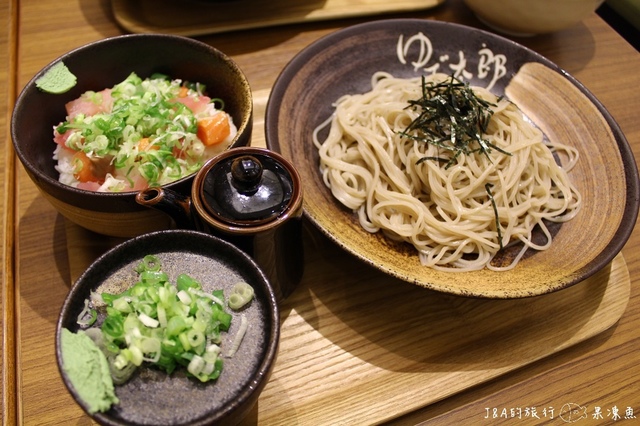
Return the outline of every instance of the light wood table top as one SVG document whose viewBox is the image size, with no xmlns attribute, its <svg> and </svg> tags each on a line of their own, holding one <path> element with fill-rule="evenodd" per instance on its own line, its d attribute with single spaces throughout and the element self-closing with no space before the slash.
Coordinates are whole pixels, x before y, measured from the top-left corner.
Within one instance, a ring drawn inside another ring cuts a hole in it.
<svg viewBox="0 0 640 426">
<path fill-rule="evenodd" d="M 636 229 L 622 252 L 600 277 L 545 300 L 526 302 L 478 302 L 440 295 L 392 280 L 351 257 L 310 229 L 308 271 L 303 282 L 283 307 L 282 351 L 272 378 L 258 404 L 244 424 L 364 424 L 384 422 L 397 425 L 424 424 L 563 424 L 560 416 L 572 403 L 586 408 L 587 417 L 577 424 L 640 424 L 640 229 Z M 67 223 L 39 193 L 12 152 L 9 128 L 11 109 L 20 90 L 42 67 L 70 49 L 92 41 L 127 32 L 116 24 L 109 0 L 64 2 L 53 0 L 0 0 L 0 128 L 3 134 L 0 170 L 3 186 L 0 207 L 3 211 L 2 292 L 2 419 L 4 425 L 93 424 L 67 392 L 56 368 L 54 341 L 55 327 L 61 305 L 72 283 L 83 268 L 116 241 L 91 235 Z M 623 129 L 636 157 L 640 159 L 640 76 L 640 54 L 594 13 L 575 27 L 549 35 L 515 40 L 552 60 L 583 83 L 602 102 Z M 411 12 L 302 23 L 195 36 L 232 56 L 245 72 L 261 106 L 281 70 L 297 52 L 320 37 L 345 26 L 382 17 L 420 17 L 461 23 L 487 29 L 457 0 L 447 0 L 435 7 Z M 435 313 L 398 312 L 407 325 L 430 319 L 442 330 L 466 334 L 438 337 L 456 351 L 442 353 L 412 336 L 402 324 L 385 329 L 400 334 L 401 340 L 381 336 L 373 306 L 352 305 L 326 290 L 327 286 L 345 296 L 359 296 L 374 303 L 382 296 L 399 303 L 416 299 L 426 303 Z M 291 330 L 301 331 L 318 349 L 335 358 L 333 371 L 314 371 L 311 356 Z M 509 319 L 494 334 L 482 324 L 500 326 L 499 320 L 468 324 L 482 310 L 499 313 Z M 381 296 L 366 294 L 362 280 L 369 280 Z M 586 304 L 594 315 L 563 302 L 564 296 L 571 303 Z M 359 274 L 358 281 L 339 268 L 342 264 Z M 314 375 L 318 387 L 307 384 L 306 373 Z M 636 419 L 625 419 L 631 408 Z"/>
</svg>

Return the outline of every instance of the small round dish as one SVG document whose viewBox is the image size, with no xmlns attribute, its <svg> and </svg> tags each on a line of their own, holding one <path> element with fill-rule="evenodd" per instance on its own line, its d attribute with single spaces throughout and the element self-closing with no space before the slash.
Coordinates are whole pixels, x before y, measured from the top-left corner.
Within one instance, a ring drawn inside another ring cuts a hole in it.
<svg viewBox="0 0 640 426">
<path fill-rule="evenodd" d="M 76 333 L 79 328 L 77 318 L 92 292 L 119 293 L 135 283 L 138 275 L 132 270 L 148 254 L 155 254 L 162 263 L 162 269 L 174 284 L 178 274 L 185 273 L 201 283 L 205 292 L 223 288 L 226 296 L 235 283 L 242 280 L 250 284 L 255 290 L 254 298 L 248 307 L 238 312 L 228 309 L 233 316 L 229 332 L 223 334 L 222 349 L 230 347 L 240 326 L 240 315 L 246 315 L 249 326 L 238 350 L 232 358 L 225 358 L 223 370 L 218 380 L 205 383 L 189 378 L 179 368 L 170 375 L 156 369 L 141 366 L 129 381 L 114 388 L 119 402 L 103 413 L 99 412 L 89 415 L 98 423 L 106 425 L 179 425 L 238 424 L 252 408 L 269 379 L 276 359 L 279 342 L 279 313 L 273 289 L 263 273 L 251 258 L 227 242 L 200 232 L 181 230 L 168 230 L 146 234 L 129 240 L 115 247 L 100 257 L 86 270 L 72 287 L 62 307 L 56 329 L 56 353 L 59 370 L 65 385 L 78 404 L 89 414 L 88 407 L 80 398 L 63 369 L 60 335 L 64 328 Z"/>
<path fill-rule="evenodd" d="M 463 296 L 506 299 L 535 296 L 559 290 L 580 282 L 607 265 L 619 252 L 631 234 L 637 218 L 640 194 L 637 166 L 632 152 L 618 125 L 599 101 L 578 81 L 546 58 L 512 41 L 488 32 L 456 24 L 418 19 L 391 19 L 360 24 L 333 33 L 310 45 L 293 58 L 277 79 L 267 103 L 265 125 L 267 146 L 291 161 L 299 170 L 305 194 L 304 210 L 306 217 L 339 246 L 385 273 L 429 289 Z M 313 143 L 313 130 L 332 114 L 334 102 L 342 95 L 366 92 L 371 89 L 371 76 L 378 71 L 385 71 L 397 77 L 407 78 L 435 72 L 450 74 L 510 99 L 551 140 L 560 140 L 577 148 L 581 157 L 569 176 L 583 196 L 583 208 L 576 217 L 556 228 L 552 246 L 546 251 L 529 251 L 516 267 L 507 271 L 443 272 L 421 265 L 416 251 L 407 245 L 393 242 L 381 235 L 368 233 L 359 224 L 356 214 L 341 205 L 324 184 L 319 168 L 318 152 Z"/>
</svg>

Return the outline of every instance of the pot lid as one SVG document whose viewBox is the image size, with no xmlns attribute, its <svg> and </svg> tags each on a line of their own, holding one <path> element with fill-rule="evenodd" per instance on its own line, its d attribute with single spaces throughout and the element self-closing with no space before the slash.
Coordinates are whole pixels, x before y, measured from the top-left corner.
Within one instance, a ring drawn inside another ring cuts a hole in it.
<svg viewBox="0 0 640 426">
<path fill-rule="evenodd" d="M 202 203 L 209 214 L 226 223 L 241 226 L 254 226 L 263 224 L 277 218 L 287 210 L 292 201 L 294 190 L 293 178 L 286 167 L 266 152 L 243 153 L 240 149 L 238 154 L 217 162 L 208 172 L 203 180 L 202 197 Z"/>
</svg>

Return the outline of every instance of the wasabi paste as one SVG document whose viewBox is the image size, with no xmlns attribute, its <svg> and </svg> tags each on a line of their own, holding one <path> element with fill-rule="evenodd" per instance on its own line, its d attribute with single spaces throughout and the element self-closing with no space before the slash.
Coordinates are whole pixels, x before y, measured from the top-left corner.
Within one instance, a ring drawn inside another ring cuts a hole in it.
<svg viewBox="0 0 640 426">
<path fill-rule="evenodd" d="M 108 411 L 112 404 L 117 404 L 119 401 L 114 391 L 114 387 L 107 360 L 104 354 L 87 334 L 81 330 L 75 334 L 67 329 L 62 329 L 61 338 L 61 345 L 63 369 L 75 390 L 84 403 L 89 413 L 102 412 Z"/>
<path fill-rule="evenodd" d="M 36 80 L 36 87 L 45 92 L 55 94 L 61 94 L 67 92 L 76 85 L 77 79 L 75 75 L 70 72 L 70 71 L 63 62 L 58 62 L 49 69 L 43 76 Z"/>
</svg>

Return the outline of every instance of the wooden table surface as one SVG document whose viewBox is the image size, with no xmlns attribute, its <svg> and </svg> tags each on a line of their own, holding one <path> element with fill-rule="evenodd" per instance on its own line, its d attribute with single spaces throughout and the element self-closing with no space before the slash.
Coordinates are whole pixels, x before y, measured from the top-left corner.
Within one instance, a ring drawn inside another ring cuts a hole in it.
<svg viewBox="0 0 640 426">
<path fill-rule="evenodd" d="M 78 233 L 38 193 L 12 152 L 9 128 L 12 106 L 20 90 L 38 70 L 66 51 L 92 41 L 125 33 L 114 21 L 109 0 L 0 0 L 0 128 L 3 134 L 0 173 L 3 185 L 0 207 L 3 211 L 2 242 L 2 347 L 2 425 L 92 424 L 63 386 L 56 367 L 54 351 L 55 324 L 65 295 L 76 275 L 73 243 Z M 501 370 L 480 362 L 455 369 L 455 362 L 470 358 L 445 359 L 433 370 L 449 368 L 448 375 L 464 382 L 443 398 L 416 395 L 403 407 L 401 401 L 394 401 L 393 415 L 349 416 L 347 411 L 335 414 L 347 424 L 364 424 L 384 421 L 393 424 L 563 424 L 568 404 L 576 404 L 588 410 L 578 424 L 640 424 L 640 288 L 640 231 L 637 227 L 610 272 L 627 280 L 617 302 L 605 302 L 620 310 L 617 321 L 585 339 L 569 345 L 560 341 L 553 353 L 517 360 L 521 353 L 510 353 L 507 343 L 494 345 L 475 339 L 487 352 L 481 355 L 509 366 Z M 618 122 L 633 149 L 636 158 L 640 158 L 640 76 L 640 55 L 595 13 L 576 26 L 554 34 L 515 40 L 551 59 L 583 83 L 601 101 Z M 356 356 L 363 369 L 374 363 L 382 380 L 350 389 L 371 400 L 369 407 L 356 407 L 368 413 L 380 412 L 384 404 L 375 398 L 392 399 L 390 392 L 409 396 L 416 387 L 416 374 L 424 373 L 427 379 L 435 374 L 423 360 L 411 364 L 416 371 L 396 370 L 367 357 L 367 351 L 384 350 L 388 360 L 419 357 L 404 346 L 400 352 L 353 315 L 323 306 L 322 279 L 350 278 L 317 265 L 325 259 L 352 265 L 372 280 L 386 282 L 387 278 L 361 264 L 316 234 L 310 275 L 285 306 L 285 324 L 309 328 L 310 332 L 326 333 L 325 322 L 338 333 L 350 333 L 351 344 L 336 348 L 349 364 Z M 382 16 L 368 16 L 195 36 L 232 56 L 246 74 L 255 92 L 266 94 L 285 65 L 300 49 L 322 36 L 343 27 Z M 293 375 L 300 383 L 285 382 L 285 365 L 293 351 L 283 340 L 285 350 L 262 400 L 244 424 L 320 424 L 328 421 L 297 409 L 296 401 L 279 401 L 283 393 L 309 397 L 302 370 Z M 463 23 L 483 29 L 482 24 L 457 0 L 446 0 L 442 5 L 420 11 L 389 14 L 383 17 L 418 17 Z M 404 283 L 392 282 L 399 290 L 424 298 L 435 307 L 439 300 L 457 308 L 454 314 L 445 307 L 439 313 L 455 320 L 459 312 L 475 315 L 472 308 L 510 311 L 509 305 L 480 305 L 428 293 Z M 83 242 L 83 259 L 94 259 L 106 248 L 107 241 Z M 512 330 L 492 336 L 510 342 L 520 333 L 535 333 L 535 326 Z M 584 289 L 598 288 L 599 282 L 567 294 L 569 298 L 586 297 Z M 328 405 L 340 402 L 320 399 L 301 406 L 314 411 L 314 403 Z M 327 372 L 341 377 L 341 383 L 348 387 L 348 371 Z M 356 312 L 369 320 L 375 317 L 365 306 Z M 476 377 L 493 367 L 493 373 L 464 383 L 465 377 Z M 317 311 L 300 313 L 304 303 Z M 528 346 L 526 334 L 518 341 L 522 348 Z M 544 302 L 531 304 L 544 313 Z M 448 343 L 455 344 L 458 336 L 449 336 Z M 411 324 L 411 312 L 401 317 Z M 563 329 L 550 318 L 550 324 L 558 330 Z M 331 334 L 317 338 L 331 341 Z"/>
</svg>

